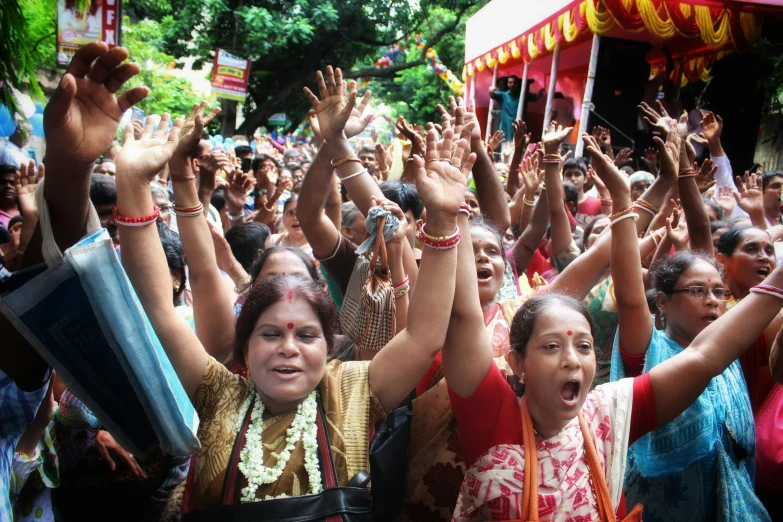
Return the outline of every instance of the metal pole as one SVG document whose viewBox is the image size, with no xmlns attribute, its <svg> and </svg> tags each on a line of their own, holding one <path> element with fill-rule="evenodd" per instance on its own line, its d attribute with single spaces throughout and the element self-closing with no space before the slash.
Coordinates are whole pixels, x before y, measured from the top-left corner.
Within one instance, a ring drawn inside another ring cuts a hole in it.
<svg viewBox="0 0 783 522">
<path fill-rule="evenodd" d="M 490 95 L 489 107 L 487 121 L 485 137 L 485 142 L 489 142 L 490 137 L 492 133 L 492 129 L 493 117 L 492 112 L 495 107 L 495 99 Z M 496 62 L 493 71 L 492 86 L 496 87 L 497 82 L 498 66 L 498 62 Z"/>
<path fill-rule="evenodd" d="M 523 69 L 523 73 L 520 97 L 517 109 L 516 119 L 521 120 L 527 92 L 528 88 L 527 84 L 528 82 L 529 64 L 525 63 Z"/>
<path fill-rule="evenodd" d="M 556 87 L 559 62 L 560 45 L 559 43 L 555 45 L 555 47 L 553 54 L 547 98 L 543 128 L 548 130 L 551 119 L 551 113 Z"/>
<path fill-rule="evenodd" d="M 576 146 L 575 154 L 575 158 L 579 158 L 583 156 L 584 147 L 584 143 L 581 138 L 582 134 L 587 132 L 589 121 L 590 111 L 593 106 L 592 101 L 592 96 L 594 87 L 597 64 L 600 46 L 600 36 L 596 34 L 593 35 L 591 54 L 590 57 L 588 73 L 583 101 L 581 117 L 579 129 L 579 135 Z"/>
</svg>

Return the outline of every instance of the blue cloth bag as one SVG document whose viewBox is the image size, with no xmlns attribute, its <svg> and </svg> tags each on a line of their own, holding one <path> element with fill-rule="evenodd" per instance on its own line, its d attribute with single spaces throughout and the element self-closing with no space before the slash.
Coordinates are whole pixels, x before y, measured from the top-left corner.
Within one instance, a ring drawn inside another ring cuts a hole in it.
<svg viewBox="0 0 783 522">
<path fill-rule="evenodd" d="M 144 456 L 159 444 L 166 453 L 173 455 L 190 455 L 200 444 L 197 437 L 199 419 L 152 327 L 120 263 L 108 233 L 100 228 L 66 251 L 62 261 L 0 298 L 0 310 L 126 449 L 134 454 Z"/>
</svg>

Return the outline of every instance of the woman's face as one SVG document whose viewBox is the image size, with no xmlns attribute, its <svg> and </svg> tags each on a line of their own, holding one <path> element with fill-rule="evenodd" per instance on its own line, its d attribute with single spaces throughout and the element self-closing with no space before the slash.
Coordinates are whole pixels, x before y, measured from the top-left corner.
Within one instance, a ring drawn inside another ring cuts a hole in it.
<svg viewBox="0 0 783 522">
<path fill-rule="evenodd" d="M 279 300 L 260 315 L 248 343 L 247 362 L 250 374 L 261 399 L 271 414 L 276 415 L 294 410 L 317 386 L 324 374 L 327 357 L 327 344 L 319 318 L 307 300 L 301 297 Z"/>
<path fill-rule="evenodd" d="M 679 340 L 689 343 L 703 330 L 726 312 L 726 301 L 718 300 L 710 290 L 704 297 L 694 296 L 687 292 L 677 293 L 668 296 L 659 291 L 657 298 L 658 309 L 665 315 L 667 327 Z M 681 275 L 674 286 L 674 290 L 684 290 L 695 285 L 711 289 L 718 288 L 724 288 L 720 273 L 713 265 L 701 259 L 696 259 Z"/>
<path fill-rule="evenodd" d="M 634 183 L 631 187 L 631 200 L 635 201 L 641 197 L 647 189 L 651 186 L 652 182 L 648 180 L 642 180 Z"/>
<path fill-rule="evenodd" d="M 727 227 L 723 227 L 716 230 L 712 233 L 712 238 L 713 246 L 716 250 L 717 249 L 717 245 L 720 238 L 723 234 L 729 230 Z"/>
<path fill-rule="evenodd" d="M 521 378 L 524 374 L 525 392 L 535 427 L 546 439 L 554 436 L 572 419 L 576 417 L 589 393 L 596 369 L 596 362 L 590 325 L 582 314 L 564 305 L 552 305 L 536 318 L 532 334 L 527 344 L 524 358 L 511 351 L 507 359 L 515 374 Z"/>
<path fill-rule="evenodd" d="M 744 293 L 754 286 L 761 283 L 772 271 L 776 264 L 776 259 L 774 247 L 767 232 L 754 228 L 744 231 L 738 244 L 731 256 L 724 256 L 719 254 L 719 260 L 723 265 L 728 285 L 738 293 Z"/>
<path fill-rule="evenodd" d="M 513 248 L 515 241 L 513 230 L 509 227 L 505 232 L 503 238 L 503 247 L 505 250 L 509 250 Z"/>
<path fill-rule="evenodd" d="M 298 201 L 294 200 L 295 201 L 289 202 L 285 205 L 283 219 L 283 226 L 288 234 L 294 237 L 302 237 L 303 235 L 299 222 L 296 216 L 296 212 Z"/>
<path fill-rule="evenodd" d="M 301 277 L 309 280 L 313 280 L 307 268 L 302 259 L 286 249 L 268 256 L 255 282 L 255 284 L 275 276 L 290 275 Z"/>
<path fill-rule="evenodd" d="M 608 217 L 604 218 L 601 218 L 595 222 L 588 237 L 585 240 L 585 250 L 589 249 L 593 245 L 600 235 L 606 228 L 611 223 Z"/>
<path fill-rule="evenodd" d="M 476 265 L 480 301 L 482 306 L 492 302 L 502 286 L 505 264 L 500 244 L 494 234 L 480 227 L 472 227 L 471 231 L 473 248 Z"/>
<path fill-rule="evenodd" d="M 481 214 L 480 206 L 476 195 L 472 191 L 466 190 L 465 192 L 464 201 L 468 204 L 471 216 L 472 217 L 479 217 Z"/>
</svg>

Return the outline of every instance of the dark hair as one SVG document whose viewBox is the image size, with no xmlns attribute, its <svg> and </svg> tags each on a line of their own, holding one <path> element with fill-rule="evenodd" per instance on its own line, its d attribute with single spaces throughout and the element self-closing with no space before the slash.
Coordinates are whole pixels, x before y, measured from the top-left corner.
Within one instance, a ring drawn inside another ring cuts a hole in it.
<svg viewBox="0 0 783 522">
<path fill-rule="evenodd" d="M 9 174 L 9 173 L 14 174 L 19 169 L 15 165 L 6 163 L 1 163 L 0 166 L 0 175 Z"/>
<path fill-rule="evenodd" d="M 502 231 L 491 221 L 482 216 L 470 217 L 469 220 L 471 230 L 475 228 L 480 228 L 492 234 L 496 238 L 503 260 L 506 261 L 506 255 L 505 250 L 503 247 L 503 236 L 505 231 Z"/>
<path fill-rule="evenodd" d="M 222 210 L 225 205 L 225 197 L 224 192 L 222 186 L 214 190 L 211 195 L 210 199 L 210 203 L 218 212 L 222 211 Z"/>
<path fill-rule="evenodd" d="M 711 231 L 713 234 L 717 231 L 722 228 L 730 228 L 730 225 L 724 221 L 720 220 L 716 221 L 714 221 L 710 223 L 710 227 Z"/>
<path fill-rule="evenodd" d="M 533 297 L 527 300 L 514 316 L 510 330 L 510 345 L 512 349 L 525 358 L 527 345 L 532 335 L 536 321 L 540 315 L 551 307 L 563 306 L 579 313 L 585 318 L 589 325 L 592 334 L 594 330 L 594 323 L 583 302 L 563 293 L 551 292 L 546 294 Z"/>
<path fill-rule="evenodd" d="M 562 169 L 564 173 L 566 170 L 576 168 L 582 171 L 585 176 L 587 175 L 587 166 L 584 160 L 580 158 L 578 159 L 572 158 L 568 158 L 564 163 Z"/>
<path fill-rule="evenodd" d="M 335 336 L 337 329 L 337 311 L 334 304 L 318 283 L 299 277 L 287 275 L 270 278 L 264 281 L 250 290 L 236 322 L 234 348 L 234 360 L 238 362 L 245 362 L 248 343 L 260 315 L 274 304 L 286 298 L 301 297 L 307 300 L 313 310 L 318 316 L 327 345 L 327 354 L 331 354 L 334 348 Z"/>
<path fill-rule="evenodd" d="M 706 196 L 702 198 L 703 202 L 711 208 L 715 213 L 717 221 L 721 221 L 725 218 L 725 214 L 723 208 L 712 198 Z"/>
<path fill-rule="evenodd" d="M 374 154 L 374 148 L 365 146 L 358 151 L 357 155 L 366 154 Z"/>
<path fill-rule="evenodd" d="M 102 174 L 92 174 L 90 184 L 90 199 L 93 205 L 105 205 L 109 204 L 114 205 L 117 203 L 116 180 L 113 176 Z"/>
<path fill-rule="evenodd" d="M 16 214 L 18 215 L 12 217 L 9 221 L 7 227 L 8 230 L 10 230 L 12 226 L 16 224 L 17 223 L 22 223 L 24 218 L 23 218 L 22 214 Z"/>
<path fill-rule="evenodd" d="M 583 232 L 583 241 L 586 242 L 592 232 L 595 225 L 599 220 L 608 218 L 608 216 L 604 214 L 598 214 L 593 217 L 586 225 Z"/>
<path fill-rule="evenodd" d="M 392 201 L 398 205 L 404 213 L 410 210 L 417 221 L 419 219 L 424 210 L 424 206 L 415 186 L 411 184 L 405 183 L 398 181 L 387 181 L 379 184 L 379 187 L 386 198 Z"/>
<path fill-rule="evenodd" d="M 229 245 L 234 256 L 246 271 L 250 272 L 257 251 L 263 249 L 267 239 L 271 234 L 269 227 L 261 223 L 252 221 L 230 228 L 225 234 L 225 238 Z"/>
<path fill-rule="evenodd" d="M 667 295 L 671 296 L 679 279 L 686 270 L 697 260 L 702 260 L 716 268 L 723 279 L 723 270 L 715 260 L 705 253 L 697 251 L 680 251 L 670 257 L 660 259 L 651 266 L 649 273 L 650 282 L 652 287 L 658 292 L 662 292 Z"/>
<path fill-rule="evenodd" d="M 285 201 L 283 205 L 283 211 L 284 213 L 286 209 L 289 204 L 293 202 L 298 201 L 299 197 L 298 194 L 296 194 L 292 192 L 292 196 L 285 200 Z"/>
<path fill-rule="evenodd" d="M 253 152 L 250 146 L 246 145 L 242 145 L 238 146 L 235 146 L 234 151 L 235 155 L 238 157 L 248 154 L 252 154 Z"/>
<path fill-rule="evenodd" d="M 279 164 L 273 157 L 266 154 L 259 154 L 254 158 L 252 162 L 251 167 L 254 172 L 258 171 L 260 167 L 264 161 L 268 160 L 272 162 L 276 168 L 279 168 Z"/>
<path fill-rule="evenodd" d="M 762 182 L 762 191 L 765 191 L 768 185 L 774 177 L 779 177 L 783 178 L 783 170 L 773 170 L 764 172 L 761 176 Z"/>
<path fill-rule="evenodd" d="M 254 285 L 266 262 L 272 255 L 285 251 L 289 252 L 301 259 L 307 269 L 312 280 L 323 285 L 323 279 L 312 258 L 305 253 L 300 249 L 296 247 L 273 246 L 263 251 L 253 262 L 249 271 L 251 276 L 251 284 Z"/>
<path fill-rule="evenodd" d="M 719 239 L 716 246 L 717 252 L 725 256 L 730 257 L 732 256 L 739 243 L 747 230 L 754 229 L 766 232 L 756 226 L 750 225 L 742 226 L 729 228 Z"/>
<path fill-rule="evenodd" d="M 198 156 L 204 153 L 205 142 L 209 142 L 209 135 L 203 130 L 200 140 L 196 142 L 196 143 L 193 147 L 189 152 L 189 159 L 194 159 Z"/>
<path fill-rule="evenodd" d="M 185 289 L 186 283 L 186 276 L 184 256 L 184 249 L 178 235 L 172 231 L 163 223 L 157 223 L 157 229 L 167 262 L 168 268 L 175 268 L 180 270 L 180 282 L 179 289 L 173 296 L 175 305 L 180 302 L 180 298 Z"/>
<path fill-rule="evenodd" d="M 294 162 L 290 162 L 285 165 L 286 169 L 292 172 L 295 170 L 301 170 L 301 165 L 298 163 Z"/>
<path fill-rule="evenodd" d="M 564 189 L 565 197 L 566 202 L 573 203 L 573 208 L 574 209 L 570 211 L 574 217 L 578 209 L 578 199 L 579 195 L 577 189 L 573 183 L 567 181 L 563 181 L 562 184 Z"/>
</svg>

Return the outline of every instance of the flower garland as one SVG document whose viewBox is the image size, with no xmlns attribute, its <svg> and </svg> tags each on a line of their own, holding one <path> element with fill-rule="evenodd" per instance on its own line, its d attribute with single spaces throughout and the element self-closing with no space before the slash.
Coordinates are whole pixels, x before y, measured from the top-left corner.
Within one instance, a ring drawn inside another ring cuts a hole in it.
<svg viewBox="0 0 783 522">
<path fill-rule="evenodd" d="M 309 494 L 319 494 L 323 489 L 318 465 L 316 416 L 317 412 L 316 392 L 314 390 L 303 402 L 298 405 L 296 414 L 287 432 L 285 449 L 279 454 L 277 462 L 274 467 L 263 466 L 263 442 L 262 438 L 264 405 L 260 397 L 256 402 L 251 415 L 251 422 L 247 429 L 245 445 L 240 454 L 239 469 L 248 481 L 248 486 L 242 489 L 241 503 L 257 502 L 256 491 L 260 485 L 273 483 L 280 478 L 298 441 L 302 440 L 305 453 L 305 468 L 308 474 Z M 254 389 L 243 403 L 237 422 L 237 432 L 241 430 L 242 424 L 247 412 L 256 396 Z M 268 500 L 276 497 L 268 496 L 263 500 Z M 283 493 L 280 497 L 288 496 Z"/>
</svg>

